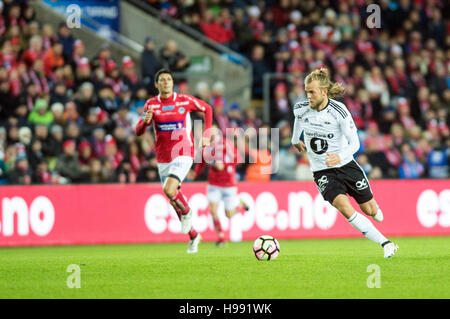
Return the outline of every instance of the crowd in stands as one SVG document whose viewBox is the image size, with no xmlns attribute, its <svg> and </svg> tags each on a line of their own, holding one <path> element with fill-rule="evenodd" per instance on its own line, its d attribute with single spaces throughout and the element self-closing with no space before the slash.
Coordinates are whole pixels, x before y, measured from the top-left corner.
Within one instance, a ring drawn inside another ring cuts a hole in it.
<svg viewBox="0 0 450 319">
<path fill-rule="evenodd" d="M 450 6 L 447 1 L 404 0 L 394 1 L 387 0 L 378 2 L 379 25 L 375 25 L 374 10 L 367 10 L 372 1 L 356 0 L 345 1 L 335 0 L 282 0 L 276 1 L 238 0 L 210 0 L 160 1 L 146 0 L 164 14 L 180 20 L 215 41 L 236 50 L 251 60 L 253 65 L 253 98 L 262 98 L 263 74 L 269 72 L 287 75 L 275 75 L 271 82 L 271 127 L 279 127 L 282 136 L 280 158 L 281 170 L 276 178 L 289 179 L 296 175 L 298 180 L 311 178 L 310 172 L 304 168 L 308 165 L 307 159 L 294 152 L 289 140 L 293 122 L 292 107 L 297 101 L 305 99 L 303 78 L 311 71 L 319 67 L 327 67 L 333 75 L 333 80 L 342 83 L 347 89 L 341 101 L 346 104 L 354 119 L 360 133 L 361 147 L 356 159 L 370 178 L 449 178 L 450 130 Z"/>
<path fill-rule="evenodd" d="M 148 1 L 163 13 L 181 20 L 218 41 L 249 57 L 252 61 L 254 72 L 254 98 L 260 98 L 263 72 L 290 73 L 274 80 L 271 90 L 272 101 L 271 122 L 264 124 L 257 109 L 227 101 L 225 97 L 226 83 L 219 81 L 210 86 L 207 82 L 200 81 L 192 88 L 182 81 L 177 83 L 176 91 L 195 95 L 213 106 L 215 122 L 223 132 L 226 128 L 261 129 L 279 128 L 280 144 L 279 156 L 272 159 L 264 147 L 270 145 L 270 139 L 256 147 L 242 146 L 247 162 L 237 168 L 240 180 L 298 179 L 305 180 L 312 178 L 306 157 L 297 153 L 290 143 L 292 132 L 292 107 L 295 102 L 305 98 L 302 79 L 306 72 L 323 65 L 331 69 L 335 79 L 348 88 L 343 100 L 352 114 L 360 133 L 361 147 L 356 159 L 371 178 L 449 178 L 450 37 L 448 16 L 444 20 L 444 2 L 415 1 L 381 2 L 383 19 L 380 29 L 360 29 L 364 16 L 364 2 L 360 1 L 304 1 L 287 0 L 273 1 L 216 0 L 206 1 Z M 75 37 L 64 22 L 54 29 L 51 24 L 36 20 L 34 10 L 23 1 L 3 0 L 0 4 L 0 184 L 130 183 L 159 181 L 156 162 L 154 136 L 150 129 L 139 138 L 133 134 L 146 100 L 155 94 L 152 77 L 159 68 L 165 67 L 180 73 L 189 66 L 189 59 L 170 38 L 161 49 L 157 49 L 149 33 L 142 56 L 142 70 L 137 70 L 134 60 L 126 56 L 119 61 L 113 59 L 108 44 L 103 45 L 96 56 L 87 59 L 85 44 Z M 277 174 L 258 174 L 258 169 L 268 165 L 264 157 L 276 162 Z"/>
</svg>

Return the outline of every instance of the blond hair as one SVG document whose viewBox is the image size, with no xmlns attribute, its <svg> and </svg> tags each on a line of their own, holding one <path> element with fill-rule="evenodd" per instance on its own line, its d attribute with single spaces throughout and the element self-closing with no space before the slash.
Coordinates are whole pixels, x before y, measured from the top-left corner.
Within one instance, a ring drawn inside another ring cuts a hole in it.
<svg viewBox="0 0 450 319">
<path fill-rule="evenodd" d="M 328 69 L 324 68 L 320 68 L 315 70 L 308 75 L 305 79 L 305 84 L 308 84 L 315 80 L 319 81 L 319 86 L 323 89 L 327 88 L 328 90 L 327 95 L 330 99 L 344 94 L 345 89 L 340 83 L 331 81 L 330 78 Z"/>
</svg>

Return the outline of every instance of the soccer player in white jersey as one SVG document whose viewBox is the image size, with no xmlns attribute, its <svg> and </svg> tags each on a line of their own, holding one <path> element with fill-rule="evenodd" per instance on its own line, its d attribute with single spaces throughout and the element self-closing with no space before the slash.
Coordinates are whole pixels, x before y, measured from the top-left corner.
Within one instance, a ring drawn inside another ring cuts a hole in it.
<svg viewBox="0 0 450 319">
<path fill-rule="evenodd" d="M 380 233 L 370 220 L 362 214 L 355 211 L 348 198 L 347 194 L 355 198 L 362 212 L 380 223 L 383 219 L 383 214 L 373 197 L 367 177 L 364 172 L 354 159 L 353 154 L 359 149 L 360 145 L 355 125 L 351 115 L 344 104 L 333 99 L 343 93 L 345 89 L 338 83 L 331 82 L 327 69 L 322 68 L 311 72 L 305 79 L 305 90 L 308 100 L 296 103 L 294 107 L 294 113 L 295 119 L 293 131 L 292 144 L 301 152 L 306 150 L 317 186 L 324 199 L 331 203 L 348 221 L 351 225 L 362 233 L 367 238 L 383 246 L 385 259 L 391 257 L 398 251 L 398 246 L 390 241 Z M 304 142 L 300 139 L 303 132 Z"/>
</svg>

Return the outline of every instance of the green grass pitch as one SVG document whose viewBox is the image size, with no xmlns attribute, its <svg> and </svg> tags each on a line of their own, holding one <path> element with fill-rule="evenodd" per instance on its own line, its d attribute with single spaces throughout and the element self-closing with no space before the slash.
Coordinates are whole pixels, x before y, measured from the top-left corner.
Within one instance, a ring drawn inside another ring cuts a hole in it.
<svg viewBox="0 0 450 319">
<path fill-rule="evenodd" d="M 214 299 L 218 298 L 233 299 L 255 299 L 350 298 L 450 298 L 450 237 L 399 237 L 392 240 L 400 246 L 398 253 L 391 259 L 383 259 L 383 248 L 364 238 L 346 239 L 280 240 L 281 252 L 279 257 L 272 261 L 257 261 L 252 252 L 252 242 L 231 243 L 219 248 L 210 242 L 200 243 L 198 255 L 186 255 L 187 244 L 153 244 L 0 248 L 0 298 L 101 298 Z M 66 271 L 70 264 L 80 265 L 80 288 L 68 288 L 66 279 L 74 273 Z M 380 288 L 368 288 L 368 282 L 379 283 Z"/>
</svg>

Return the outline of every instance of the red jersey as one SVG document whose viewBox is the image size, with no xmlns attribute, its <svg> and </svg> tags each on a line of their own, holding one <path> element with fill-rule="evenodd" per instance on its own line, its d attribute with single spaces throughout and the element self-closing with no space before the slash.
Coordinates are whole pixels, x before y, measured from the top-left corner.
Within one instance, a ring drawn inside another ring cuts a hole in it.
<svg viewBox="0 0 450 319">
<path fill-rule="evenodd" d="M 178 156 L 189 156 L 194 158 L 194 146 L 190 112 L 199 111 L 205 113 L 205 130 L 211 128 L 212 118 L 212 109 L 208 104 L 187 94 L 180 94 L 174 93 L 169 98 L 165 99 L 160 97 L 160 95 L 149 99 L 144 106 L 144 111 L 153 109 L 153 116 L 150 124 L 145 124 L 143 118 L 140 119 L 135 129 L 135 133 L 139 136 L 145 132 L 146 127 L 153 123 L 153 129 L 155 134 L 157 159 L 158 163 L 168 163 Z"/>
<path fill-rule="evenodd" d="M 240 162 L 241 158 L 238 151 L 231 141 L 224 138 L 222 143 L 212 143 L 209 147 L 204 149 L 204 155 L 207 151 L 214 158 L 220 158 L 220 162 L 224 164 L 224 170 L 217 170 L 214 165 L 210 165 L 208 173 L 208 183 L 215 186 L 224 187 L 232 187 L 237 185 L 236 176 L 236 165 Z M 204 159 L 207 156 L 203 156 L 202 161 L 195 166 L 195 172 L 198 176 L 202 172 L 207 163 Z"/>
</svg>

